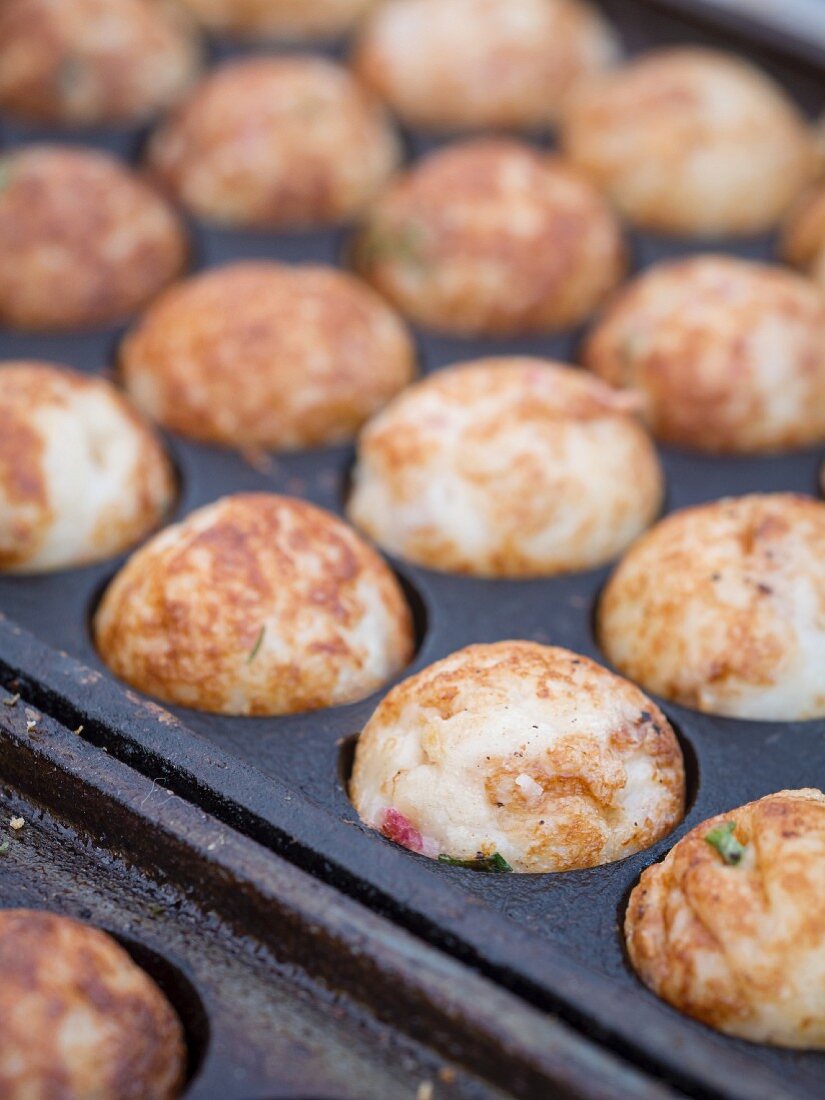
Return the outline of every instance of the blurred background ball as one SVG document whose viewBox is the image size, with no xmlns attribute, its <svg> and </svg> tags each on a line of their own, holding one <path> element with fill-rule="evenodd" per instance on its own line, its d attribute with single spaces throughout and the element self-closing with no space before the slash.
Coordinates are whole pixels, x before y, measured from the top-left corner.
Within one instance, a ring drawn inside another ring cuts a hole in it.
<svg viewBox="0 0 825 1100">
<path fill-rule="evenodd" d="M 173 503 L 176 485 L 174 472 L 163 446 L 120 393 L 109 382 L 46 363 L 19 361 L 0 364 L 0 570 L 38 572 L 75 567 L 117 555 L 156 528 Z"/>
</svg>

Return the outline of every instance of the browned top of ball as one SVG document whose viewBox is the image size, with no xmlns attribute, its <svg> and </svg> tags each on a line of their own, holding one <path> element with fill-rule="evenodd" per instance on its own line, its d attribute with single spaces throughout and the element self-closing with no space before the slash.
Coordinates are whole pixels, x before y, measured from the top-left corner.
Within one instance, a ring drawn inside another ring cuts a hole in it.
<svg viewBox="0 0 825 1100">
<path fill-rule="evenodd" d="M 31 329 L 83 328 L 117 320 L 134 311 L 183 269 L 187 256 L 187 244 L 181 223 L 167 203 L 132 172 L 107 155 L 93 150 L 43 145 L 6 155 L 0 163 L 0 324 Z"/>
<path fill-rule="evenodd" d="M 429 155 L 393 183 L 372 208 L 354 250 L 354 263 L 374 285 L 408 315 L 426 326 L 442 330 L 498 334 L 546 330 L 575 323 L 592 310 L 619 279 L 625 267 L 625 253 L 619 224 L 602 197 L 588 181 L 562 161 L 515 140 L 484 138 L 462 142 Z"/>
<path fill-rule="evenodd" d="M 409 381 L 414 371 L 414 349 L 403 324 L 370 287 L 345 272 L 319 266 L 248 262 L 214 269 L 171 287 L 148 309 L 122 347 L 120 362 L 124 382 L 140 407 L 165 426 L 189 437 L 234 446 L 258 446 L 285 449 L 331 443 L 352 437 L 360 425 Z"/>
</svg>

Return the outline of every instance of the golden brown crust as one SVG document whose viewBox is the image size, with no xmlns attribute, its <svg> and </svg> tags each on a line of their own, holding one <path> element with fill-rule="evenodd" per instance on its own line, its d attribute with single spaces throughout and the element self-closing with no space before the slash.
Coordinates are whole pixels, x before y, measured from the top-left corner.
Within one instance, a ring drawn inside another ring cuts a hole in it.
<svg viewBox="0 0 825 1100">
<path fill-rule="evenodd" d="M 612 73 L 598 76 L 582 85 L 567 103 L 562 128 L 562 149 L 633 223 L 655 231 L 702 237 L 758 233 L 771 228 L 818 169 L 819 159 L 810 128 L 796 106 L 776 83 L 760 70 L 732 54 L 697 48 L 670 48 L 651 51 Z"/>
<path fill-rule="evenodd" d="M 35 571 L 79 565 L 103 559 L 124 550 L 156 527 L 175 497 L 174 471 L 160 441 L 119 392 L 105 380 L 82 375 L 67 368 L 34 361 L 10 361 L 0 364 L 0 562 L 0 570 Z"/>
<path fill-rule="evenodd" d="M 647 869 L 631 895 L 625 920 L 625 934 L 631 962 L 644 983 L 676 1008 L 723 1032 L 755 1041 L 802 1048 L 825 1048 L 825 872 L 825 797 L 820 790 L 781 791 L 705 821 L 680 840 L 663 861 Z M 714 828 L 735 823 L 734 838 L 745 847 L 740 863 L 730 865 L 706 839 Z"/>
<path fill-rule="evenodd" d="M 618 555 L 657 516 L 663 496 L 663 479 L 653 444 L 631 412 L 633 397 L 610 389 L 584 372 L 546 360 L 523 358 L 491 358 L 440 370 L 404 392 L 362 430 L 347 509 L 352 521 L 388 552 L 431 568 L 489 576 L 536 576 L 594 567 Z"/>
<path fill-rule="evenodd" d="M 351 702 L 368 694 L 403 667 L 411 655 L 413 641 L 410 614 L 399 584 L 385 563 L 340 520 L 307 502 L 268 494 L 238 494 L 195 512 L 180 524 L 167 529 L 131 557 L 106 591 L 94 619 L 95 640 L 101 655 L 114 673 L 138 689 L 163 700 L 212 712 L 259 715 L 288 713 Z"/>
<path fill-rule="evenodd" d="M 200 49 L 189 21 L 174 4 L 161 0 L 5 0 L 0 7 L 0 110 L 36 122 L 77 126 L 137 123 L 169 105 L 193 80 L 199 67 Z"/>
<path fill-rule="evenodd" d="M 369 287 L 343 272 L 313 265 L 296 267 L 264 262 L 235 264 L 206 272 L 170 288 L 151 306 L 124 341 L 119 358 L 122 381 L 140 407 L 167 428 L 191 438 L 228 445 L 288 449 L 334 443 L 352 437 L 365 419 L 378 410 L 410 380 L 415 370 L 414 349 L 402 322 Z"/>
<path fill-rule="evenodd" d="M 359 738 L 350 790 L 356 808 L 365 823 L 382 830 L 388 810 L 401 816 L 419 842 L 411 846 L 426 855 L 472 858 L 478 853 L 502 855 L 517 872 L 540 872 L 570 870 L 610 862 L 644 848 L 667 833 L 681 819 L 684 805 L 684 775 L 681 749 L 665 717 L 637 688 L 584 657 L 562 649 L 519 640 L 467 647 L 417 673 L 392 689 L 379 705 Z"/>
<path fill-rule="evenodd" d="M 273 38 L 291 40 L 310 40 L 334 38 L 350 30 L 379 0 L 183 0 L 184 5 L 189 9 L 212 31 L 241 38 Z"/>
<path fill-rule="evenodd" d="M 805 271 L 817 279 L 825 287 L 825 184 L 820 182 L 806 191 L 792 208 L 784 224 L 780 246 L 782 256 L 785 261 Z"/>
<path fill-rule="evenodd" d="M 68 918 L 41 911 L 12 909 L 0 911 L 0 1020 L 0 1095 L 7 1097 L 95 1097 L 101 1100 L 172 1100 L 181 1093 L 186 1063 L 183 1032 L 179 1019 L 161 991 L 109 935 Z"/>
<path fill-rule="evenodd" d="M 342 66 L 318 56 L 259 56 L 223 64 L 204 79 L 156 131 L 148 146 L 148 168 L 156 181 L 198 217 L 220 223 L 272 228 L 298 228 L 346 221 L 358 215 L 385 184 L 401 158 L 400 144 L 382 107 Z"/>
<path fill-rule="evenodd" d="M 644 397 L 644 411 L 655 436 L 669 444 L 713 452 L 753 453 L 799 447 L 825 440 L 825 299 L 809 281 L 782 268 L 719 255 L 705 255 L 654 266 L 617 293 L 587 339 L 582 362 L 613 386 L 631 389 Z"/>
<path fill-rule="evenodd" d="M 825 715 L 825 686 L 821 677 L 825 661 L 825 503 L 791 494 L 756 494 L 686 509 L 668 516 L 634 544 L 607 583 L 598 611 L 598 634 L 607 657 L 620 671 L 652 692 L 702 711 L 745 718 L 794 721 Z"/>
<path fill-rule="evenodd" d="M 183 227 L 171 207 L 132 172 L 104 153 L 58 146 L 33 146 L 1 158 L 0 168 L 0 324 L 16 328 L 41 330 L 91 327 L 111 323 L 130 315 L 183 270 L 187 260 L 188 246 Z"/>
<path fill-rule="evenodd" d="M 425 158 L 392 185 L 373 208 L 356 241 L 353 255 L 357 269 L 406 315 L 426 327 L 456 333 L 501 335 L 553 330 L 577 323 L 593 310 L 622 277 L 626 261 L 621 232 L 612 211 L 586 180 L 554 158 L 513 140 L 481 139 L 457 144 Z"/>
<path fill-rule="evenodd" d="M 613 32 L 593 7 L 580 0 L 431 0 L 396 0 L 391 4 L 379 5 L 364 27 L 353 58 L 356 73 L 410 125 L 439 130 L 491 128 L 521 129 L 550 126 L 571 89 L 590 73 L 601 70 L 613 61 L 619 51 Z"/>
</svg>

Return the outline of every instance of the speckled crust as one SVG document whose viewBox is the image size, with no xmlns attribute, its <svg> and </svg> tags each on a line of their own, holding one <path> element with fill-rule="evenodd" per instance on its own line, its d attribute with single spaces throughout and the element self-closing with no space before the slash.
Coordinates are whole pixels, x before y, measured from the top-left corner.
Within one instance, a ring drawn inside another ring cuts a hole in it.
<svg viewBox="0 0 825 1100">
<path fill-rule="evenodd" d="M 612 385 L 631 388 L 643 395 L 645 412 L 655 436 L 671 444 L 705 451 L 752 453 L 804 446 L 825 440 L 825 300 L 810 281 L 784 269 L 728 257 L 708 255 L 654 266 L 618 293 L 585 344 L 583 362 Z"/>
<path fill-rule="evenodd" d="M 0 570 L 30 573 L 72 567 L 104 559 L 124 550 L 154 529 L 171 506 L 175 492 L 174 470 L 159 440 L 112 385 L 104 380 L 82 375 L 65 368 L 39 362 L 11 361 L 0 365 Z"/>
<path fill-rule="evenodd" d="M 200 47 L 190 22 L 175 4 L 159 0 L 5 0 L 0 6 L 0 110 L 28 120 L 72 126 L 138 123 L 172 103 L 194 79 L 200 66 Z"/>
<path fill-rule="evenodd" d="M 705 712 L 748 719 L 793 721 L 825 716 L 825 503 L 791 494 L 755 494 L 680 511 L 666 518 L 633 546 L 608 582 L 598 612 L 598 631 L 605 654 L 620 672 L 661 696 Z"/>
<path fill-rule="evenodd" d="M 429 156 L 395 182 L 374 206 L 356 241 L 353 256 L 357 268 L 409 317 L 428 328 L 462 334 L 502 335 L 554 330 L 575 324 L 589 314 L 620 279 L 627 263 L 619 225 L 608 206 L 586 180 L 554 158 L 512 140 L 480 139 L 459 143 Z"/>
<path fill-rule="evenodd" d="M 171 207 L 131 171 L 104 153 L 54 146 L 32 146 L 0 158 L 0 325 L 33 330 L 84 328 L 111 323 L 131 314 L 183 270 L 187 261 L 188 246 L 183 227 Z"/>
<path fill-rule="evenodd" d="M 244 38 L 271 38 L 291 40 L 330 39 L 347 33 L 373 6 L 378 0 L 182 0 L 186 7 L 214 32 Z"/>
<path fill-rule="evenodd" d="M 825 289 L 825 182 L 821 182 L 806 191 L 792 208 L 783 226 L 781 249 L 783 259 L 806 272 L 821 286 Z"/>
<path fill-rule="evenodd" d="M 684 811 L 684 765 L 677 739 L 661 711 L 635 687 L 586 658 L 562 649 L 518 640 L 470 646 L 423 670 L 395 687 L 380 704 L 358 740 L 350 793 L 362 821 L 425 855 L 466 859 L 498 853 L 518 872 L 551 872 L 594 866 L 625 857 L 654 843 L 676 826 Z"/>
<path fill-rule="evenodd" d="M 369 287 L 347 274 L 331 268 L 260 263 L 241 263 L 211 270 L 167 290 L 142 317 L 121 348 L 120 363 L 123 382 L 139 406 L 162 425 L 191 438 L 228 445 L 287 449 L 328 444 L 351 438 L 366 418 L 379 409 L 412 378 L 415 368 L 414 348 L 402 322 Z"/>
<path fill-rule="evenodd" d="M 753 1041 L 798 1048 L 825 1048 L 825 795 L 818 789 L 781 791 L 705 821 L 677 843 L 664 861 L 646 869 L 631 896 L 624 927 L 631 960 L 643 982 L 676 1008 L 725 1033 Z M 746 847 L 740 864 L 729 865 L 705 838 L 715 826 L 735 822 L 735 838 Z"/>
<path fill-rule="evenodd" d="M 366 696 L 403 668 L 411 655 L 413 642 L 410 614 L 402 592 L 390 569 L 354 532 L 334 516 L 303 501 L 269 494 L 238 494 L 201 509 L 164 531 L 130 558 L 105 593 L 94 620 L 95 639 L 102 657 L 115 674 L 143 692 L 168 702 L 217 713 L 259 715 L 284 714 L 347 703 Z"/>
<path fill-rule="evenodd" d="M 596 77 L 572 96 L 562 126 L 563 149 L 613 200 L 628 219 L 645 228 L 690 236 L 717 236 L 756 233 L 772 227 L 816 170 L 818 159 L 812 135 L 794 104 L 768 76 L 736 56 L 695 48 L 656 50 L 612 74 Z"/>
<path fill-rule="evenodd" d="M 196 87 L 153 136 L 148 149 L 148 166 L 155 179 L 196 216 L 219 223 L 270 228 L 297 228 L 345 221 L 357 216 L 382 188 L 402 158 L 400 144 L 381 106 L 341 66 L 320 57 L 251 57 L 222 65 Z"/>
<path fill-rule="evenodd" d="M 74 920 L 43 911 L 11 909 L 0 911 L 0 1020 L 0 1095 L 10 1099 L 56 1100 L 60 1097 L 92 1098 L 96 1100 L 173 1100 L 182 1091 L 186 1060 L 182 1027 L 175 1012 L 159 988 L 109 935 Z"/>
<path fill-rule="evenodd" d="M 597 12 L 581 0 L 396 0 L 378 7 L 364 30 L 354 56 L 355 70 L 408 124 L 438 130 L 454 130 L 487 127 L 522 128 L 547 128 L 557 116 L 563 99 L 583 77 L 606 67 L 618 57 L 618 44 L 613 32 Z"/>
<path fill-rule="evenodd" d="M 543 359 L 486 359 L 440 371 L 407 390 L 369 423 L 360 437 L 348 517 L 382 547 L 396 555 L 436 569 L 493 576 L 534 576 L 591 568 L 619 554 L 655 518 L 662 503 L 663 481 L 656 453 L 644 429 L 628 411 L 631 401 L 581 372 Z"/>
</svg>

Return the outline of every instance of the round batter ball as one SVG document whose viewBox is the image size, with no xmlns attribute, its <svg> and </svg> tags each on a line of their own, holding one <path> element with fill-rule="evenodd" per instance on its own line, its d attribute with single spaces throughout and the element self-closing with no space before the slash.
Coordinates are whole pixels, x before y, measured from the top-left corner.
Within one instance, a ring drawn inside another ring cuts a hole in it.
<svg viewBox="0 0 825 1100">
<path fill-rule="evenodd" d="M 103 379 L 82 375 L 65 368 L 37 362 L 11 361 L 0 365 L 0 570 L 31 573 L 74 567 L 110 557 L 122 551 L 156 528 L 173 503 L 176 485 L 173 469 L 161 443 L 116 389 Z"/>
<path fill-rule="evenodd" d="M 135 311 L 183 270 L 187 262 L 188 246 L 181 222 L 168 204 L 129 169 L 104 153 L 58 146 L 33 146 L 0 158 L 0 326 L 36 330 L 80 329 L 117 322 Z"/>
<path fill-rule="evenodd" d="M 783 228 L 781 250 L 783 258 L 812 277 L 821 287 L 825 289 L 825 183 L 820 183 L 807 191 L 793 207 Z"/>
<path fill-rule="evenodd" d="M 148 146 L 148 164 L 155 179 L 198 218 L 228 225 L 281 229 L 309 227 L 349 220 L 358 215 L 383 187 L 402 157 L 399 142 L 382 108 L 343 67 L 318 56 L 260 57 L 226 63 L 207 77 L 158 129 Z"/>
<path fill-rule="evenodd" d="M 69 918 L 37 910 L 7 909 L 0 912 L 0 1019 L 0 1093 L 5 1097 L 94 1097 L 98 1100 L 172 1100 L 182 1093 L 186 1064 L 183 1030 L 175 1011 L 156 984 L 109 935 Z"/>
<path fill-rule="evenodd" d="M 363 698 L 401 670 L 411 656 L 413 645 L 411 617 L 401 589 L 390 569 L 354 532 L 333 515 L 300 500 L 268 494 L 238 494 L 201 509 L 159 535 L 133 555 L 108 588 L 94 618 L 94 635 L 102 658 L 116 675 L 141 691 L 167 702 L 215 713 L 242 715 L 278 715 L 344 704 Z"/>
<path fill-rule="evenodd" d="M 0 109 L 22 119 L 71 127 L 138 123 L 172 103 L 192 82 L 200 66 L 200 48 L 189 21 L 176 5 L 159 0 L 6 0 L 0 7 Z"/>
<path fill-rule="evenodd" d="M 575 324 L 588 315 L 618 282 L 627 266 L 619 223 L 608 206 L 586 180 L 554 158 L 513 140 L 480 139 L 457 144 L 428 156 L 390 186 L 373 207 L 356 240 L 353 257 L 357 267 L 381 293 L 421 326 L 456 334 L 505 335 L 556 330 Z"/>
<path fill-rule="evenodd" d="M 606 193 L 632 222 L 647 229 L 688 236 L 752 235 L 772 227 L 816 170 L 818 160 L 812 133 L 795 105 L 767 75 L 734 55 L 694 48 L 657 50 L 610 74 L 596 77 L 572 97 L 563 122 L 563 147 L 568 156 Z"/>
<path fill-rule="evenodd" d="M 810 281 L 785 269 L 721 256 L 708 255 L 654 266 L 618 293 L 584 346 L 584 364 L 614 386 L 630 388 L 643 396 L 645 412 L 655 435 L 666 443 L 702 451 L 752 453 L 799 447 L 825 441 L 825 298 Z"/>
<path fill-rule="evenodd" d="M 378 7 L 365 28 L 354 57 L 355 71 L 409 124 L 438 131 L 491 127 L 514 128 L 547 128 L 556 118 L 563 100 L 584 76 L 605 68 L 619 55 L 615 34 L 596 11 L 582 0 L 396 0 Z"/>
<path fill-rule="evenodd" d="M 387 551 L 430 568 L 498 577 L 538 576 L 591 568 L 616 556 L 655 519 L 662 502 L 663 480 L 655 450 L 643 427 L 628 410 L 628 399 L 580 371 L 542 359 L 486 359 L 440 371 L 406 391 L 368 424 L 360 438 L 348 513 L 351 520 Z"/>
<path fill-rule="evenodd" d="M 744 719 L 796 721 L 825 716 L 825 504 L 810 498 L 788 494 L 754 494 L 680 511 L 667 517 L 633 546 L 608 582 L 598 610 L 598 631 L 605 654 L 620 672 L 661 696 L 700 711 Z"/>
<path fill-rule="evenodd" d="M 247 39 L 272 38 L 291 40 L 330 39 L 346 33 L 359 21 L 377 0 L 182 0 L 186 7 L 193 13 L 213 32 Z"/>
<path fill-rule="evenodd" d="M 630 960 L 643 982 L 674 1007 L 725 1033 L 756 1042 L 803 1049 L 825 1049 L 825 796 L 819 789 L 783 790 L 705 821 L 680 840 L 663 861 L 645 870 L 631 896 L 624 924 Z"/>
<path fill-rule="evenodd" d="M 120 364 L 123 381 L 138 405 L 161 424 L 190 438 L 231 446 L 288 449 L 329 444 L 352 437 L 365 419 L 381 407 L 412 378 L 415 367 L 414 349 L 403 324 L 373 291 L 354 277 L 331 268 L 260 262 L 216 268 L 169 288 L 146 312 L 122 345 Z"/>
<path fill-rule="evenodd" d="M 637 688 L 588 659 L 564 649 L 520 641 L 466 647 L 399 684 L 383 699 L 358 740 L 350 793 L 361 820 L 407 848 L 431 857 L 492 862 L 492 869 L 537 872 L 573 870 L 608 863 L 644 849 L 669 832 L 682 819 L 684 807 L 684 770 L 680 746 L 664 715 Z"/>
</svg>

